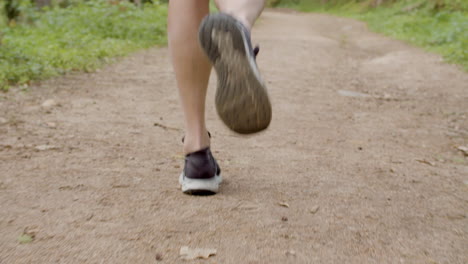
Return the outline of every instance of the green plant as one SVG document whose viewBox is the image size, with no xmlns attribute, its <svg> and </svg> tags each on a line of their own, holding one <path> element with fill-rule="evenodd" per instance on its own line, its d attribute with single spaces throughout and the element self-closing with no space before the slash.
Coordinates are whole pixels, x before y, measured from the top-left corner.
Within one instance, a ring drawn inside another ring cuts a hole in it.
<svg viewBox="0 0 468 264">
<path fill-rule="evenodd" d="M 8 85 L 23 84 L 35 80 L 39 80 L 76 70 L 92 71 L 106 62 L 112 57 L 125 55 L 135 50 L 148 47 L 166 42 L 166 26 L 167 6 L 159 3 L 147 4 L 141 9 L 126 1 L 112 2 L 94 0 L 80 3 L 68 8 L 61 8 L 57 7 L 47 8 L 42 12 L 32 9 L 34 19 L 29 22 L 25 21 L 0 29 L 0 88 L 7 89 Z"/>
</svg>

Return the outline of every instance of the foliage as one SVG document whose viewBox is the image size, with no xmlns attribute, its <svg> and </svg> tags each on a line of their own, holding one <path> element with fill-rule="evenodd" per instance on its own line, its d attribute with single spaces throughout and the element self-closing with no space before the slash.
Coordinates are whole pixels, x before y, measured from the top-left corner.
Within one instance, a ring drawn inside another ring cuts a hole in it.
<svg viewBox="0 0 468 264">
<path fill-rule="evenodd" d="M 442 54 L 447 61 L 461 64 L 468 71 L 468 13 L 461 11 L 452 11 L 444 9 L 436 10 L 428 8 L 407 12 L 401 12 L 402 8 L 397 7 L 387 9 L 383 8 L 355 16 L 367 22 L 372 30 L 421 46 L 429 50 Z M 382 17 L 388 17 L 388 20 L 382 20 Z"/>
<path fill-rule="evenodd" d="M 28 83 L 32 80 L 38 80 L 76 70 L 92 71 L 107 61 L 112 57 L 125 55 L 134 50 L 166 42 L 166 25 L 167 7 L 157 2 L 153 4 L 146 4 L 141 8 L 125 1 L 114 1 L 94 0 L 92 1 L 80 2 L 66 8 L 55 7 L 47 8 L 39 11 L 32 7 L 22 12 L 17 23 L 14 19 L 8 26 L 0 28 L 0 89 L 6 89 L 8 85 Z"/>
<path fill-rule="evenodd" d="M 384 0 L 380 1 L 374 0 L 331 0 L 327 1 L 319 0 L 302 0 L 294 5 L 294 0 L 281 0 L 281 6 L 291 7 L 304 11 L 324 12 L 356 18 L 367 22 L 371 29 L 401 40 L 407 41 L 443 55 L 447 61 L 460 64 L 468 71 L 468 1 L 464 0 Z M 381 5 L 375 5 L 378 1 Z"/>
</svg>

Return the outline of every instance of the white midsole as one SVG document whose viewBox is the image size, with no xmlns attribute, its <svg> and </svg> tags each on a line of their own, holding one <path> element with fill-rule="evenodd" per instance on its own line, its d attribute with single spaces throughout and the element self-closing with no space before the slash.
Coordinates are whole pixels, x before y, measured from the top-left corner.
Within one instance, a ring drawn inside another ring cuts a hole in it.
<svg viewBox="0 0 468 264">
<path fill-rule="evenodd" d="M 222 181 L 222 177 L 220 174 L 213 177 L 209 179 L 193 179 L 185 177 L 183 172 L 182 172 L 179 178 L 179 182 L 181 186 L 183 192 L 190 191 L 190 190 L 205 191 L 218 192 L 219 188 L 219 185 Z"/>
</svg>

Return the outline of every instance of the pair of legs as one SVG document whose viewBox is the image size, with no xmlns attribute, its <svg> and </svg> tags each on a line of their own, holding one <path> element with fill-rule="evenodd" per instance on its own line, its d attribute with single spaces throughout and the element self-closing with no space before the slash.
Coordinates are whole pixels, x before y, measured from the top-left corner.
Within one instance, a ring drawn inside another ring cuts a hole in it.
<svg viewBox="0 0 468 264">
<path fill-rule="evenodd" d="M 208 82 L 211 70 L 211 64 L 207 57 L 203 52 L 198 41 L 198 32 L 200 23 L 205 16 L 209 13 L 209 0 L 169 0 L 168 34 L 170 50 L 180 96 L 182 108 L 184 113 L 185 129 L 184 152 L 187 154 L 204 148 L 210 146 L 210 141 L 205 122 L 205 100 Z M 241 22 L 249 31 L 265 6 L 265 0 L 216 0 L 216 5 L 220 11 L 229 14 Z"/>
</svg>

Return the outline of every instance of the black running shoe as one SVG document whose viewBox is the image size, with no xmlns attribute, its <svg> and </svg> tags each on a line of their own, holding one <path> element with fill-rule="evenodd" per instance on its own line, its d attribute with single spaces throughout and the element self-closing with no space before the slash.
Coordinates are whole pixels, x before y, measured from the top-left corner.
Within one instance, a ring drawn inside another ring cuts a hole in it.
<svg viewBox="0 0 468 264">
<path fill-rule="evenodd" d="M 223 13 L 211 14 L 204 18 L 200 26 L 199 35 L 199 42 L 213 64 L 218 76 L 218 86 L 215 101 L 217 111 L 220 117 L 227 126 L 234 131 L 239 133 L 246 134 L 258 132 L 265 129 L 269 126 L 272 116 L 272 109 L 266 87 L 260 75 L 255 58 L 259 48 L 253 49 L 250 38 L 250 33 L 243 24 L 231 16 Z"/>
<path fill-rule="evenodd" d="M 208 146 L 207 148 L 191 153 L 187 154 L 185 158 L 185 163 L 183 171 L 179 178 L 179 182 L 184 193 L 189 194 L 196 194 L 200 195 L 207 194 L 214 194 L 218 192 L 220 182 L 222 182 L 221 171 Z"/>
</svg>

